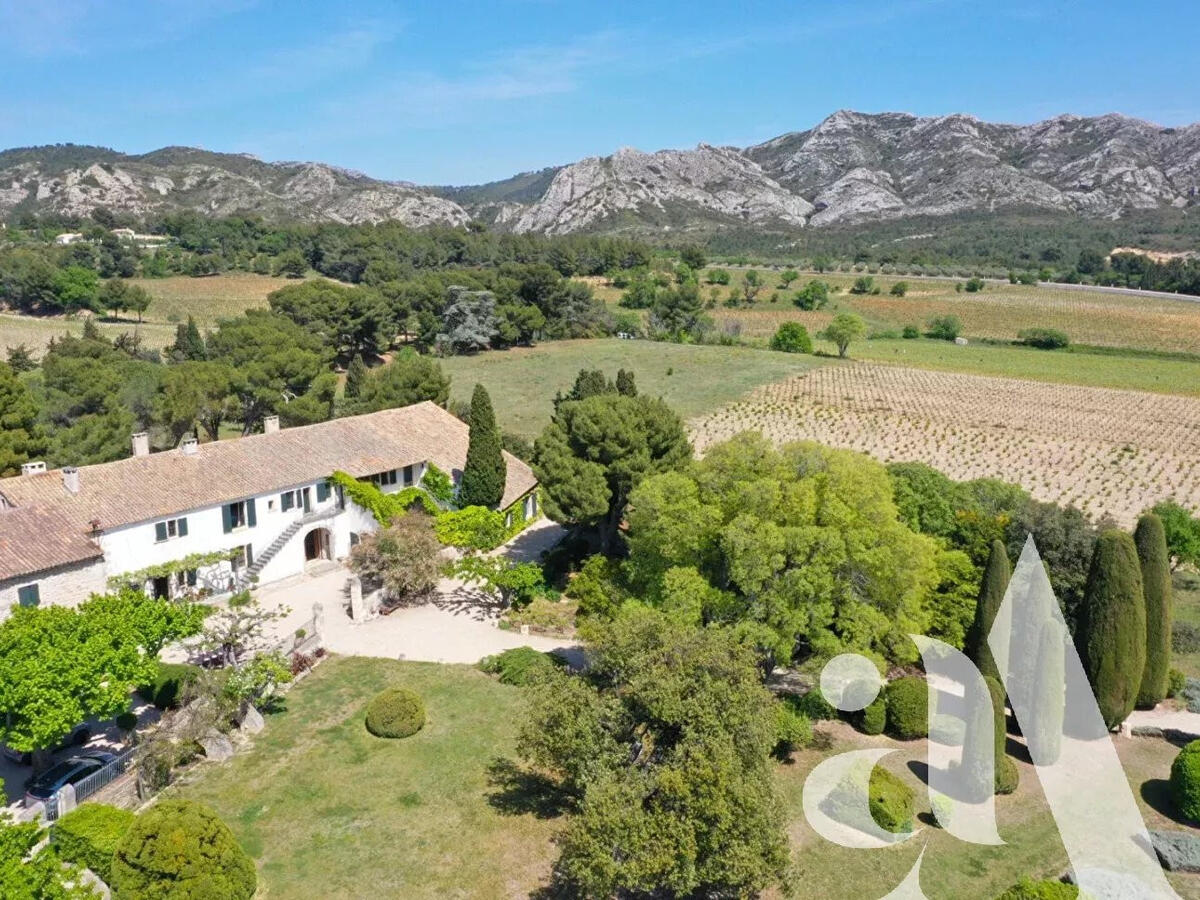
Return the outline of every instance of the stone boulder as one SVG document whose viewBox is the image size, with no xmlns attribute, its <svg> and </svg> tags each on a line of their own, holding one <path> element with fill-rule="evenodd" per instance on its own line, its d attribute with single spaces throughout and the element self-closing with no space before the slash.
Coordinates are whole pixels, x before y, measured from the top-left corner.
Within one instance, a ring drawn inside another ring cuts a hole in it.
<svg viewBox="0 0 1200 900">
<path fill-rule="evenodd" d="M 249 705 L 246 710 L 239 725 L 239 730 L 246 735 L 252 735 L 260 733 L 266 725 L 261 714 L 253 705 Z"/>
<path fill-rule="evenodd" d="M 223 762 L 233 757 L 234 749 L 232 742 L 228 736 L 218 731 L 213 731 L 198 741 L 207 759 L 216 762 Z"/>
<path fill-rule="evenodd" d="M 1166 870 L 1174 872 L 1193 873 L 1200 873 L 1200 836 L 1189 832 L 1178 831 L 1152 830 L 1150 834 L 1154 849 Z"/>
</svg>

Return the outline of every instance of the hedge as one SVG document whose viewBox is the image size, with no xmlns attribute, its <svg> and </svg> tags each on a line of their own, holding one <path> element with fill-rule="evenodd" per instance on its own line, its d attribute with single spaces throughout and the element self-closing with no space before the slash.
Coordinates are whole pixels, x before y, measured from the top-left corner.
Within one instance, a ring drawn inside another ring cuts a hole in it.
<svg viewBox="0 0 1200 900">
<path fill-rule="evenodd" d="M 498 654 L 484 658 L 479 664 L 479 668 L 486 673 L 497 675 L 500 682 L 508 685 L 524 686 L 541 681 L 563 664 L 560 658 L 525 646 L 506 650 Z"/>
<path fill-rule="evenodd" d="M 999 896 L 996 900 L 1074 900 L 1080 895 L 1077 886 L 1056 881 L 1033 881 L 1029 879 L 1023 879 Z"/>
<path fill-rule="evenodd" d="M 835 720 L 839 718 L 839 712 L 824 696 L 819 688 L 814 688 L 804 695 L 798 696 L 789 696 L 788 701 L 796 711 L 813 721 L 822 721 Z"/>
<path fill-rule="evenodd" d="M 925 681 L 919 677 L 909 676 L 895 680 L 888 685 L 886 692 L 886 717 L 888 731 L 896 737 L 903 740 L 910 740 L 928 737 L 928 689 Z"/>
<path fill-rule="evenodd" d="M 911 830 L 916 815 L 914 791 L 897 776 L 881 766 L 874 766 L 869 782 L 869 805 L 872 817 L 881 828 L 892 833 L 903 833 Z"/>
<path fill-rule="evenodd" d="M 859 728 L 864 734 L 871 735 L 882 734 L 886 728 L 887 718 L 887 704 L 886 695 L 882 694 L 861 711 L 859 718 Z"/>
<path fill-rule="evenodd" d="M 1170 777 L 1170 785 L 1173 802 L 1181 814 L 1193 822 L 1200 822 L 1200 739 L 1186 745 L 1178 754 L 1172 765 Z"/>
<path fill-rule="evenodd" d="M 184 663 L 177 664 L 158 662 L 156 674 L 152 682 L 138 688 L 138 692 L 148 701 L 161 710 L 176 709 L 179 705 L 183 686 L 200 672 L 200 667 Z"/>
<path fill-rule="evenodd" d="M 426 717 L 424 704 L 420 697 L 412 691 L 404 688 L 391 688 L 377 695 L 368 705 L 366 715 L 366 727 L 371 734 L 383 738 L 402 738 L 410 736 L 421 730 L 425 723 Z"/>
<path fill-rule="evenodd" d="M 188 800 L 163 800 L 135 818 L 128 831 L 118 844 L 112 863 L 110 887 L 120 900 L 160 900 L 164 898 L 221 898 L 225 900 L 251 900 L 258 886 L 254 862 L 237 843 L 231 831 L 210 808 Z"/>
<path fill-rule="evenodd" d="M 808 746 L 812 742 L 813 731 L 810 719 L 796 710 L 792 704 L 780 701 L 776 705 L 776 727 L 774 755 L 784 760 L 794 751 Z"/>
<path fill-rule="evenodd" d="M 110 879 L 113 860 L 117 847 L 134 822 L 134 814 L 127 810 L 95 803 L 86 803 L 59 818 L 53 826 L 52 841 L 58 856 L 64 861 L 86 867 L 107 883 Z"/>
</svg>

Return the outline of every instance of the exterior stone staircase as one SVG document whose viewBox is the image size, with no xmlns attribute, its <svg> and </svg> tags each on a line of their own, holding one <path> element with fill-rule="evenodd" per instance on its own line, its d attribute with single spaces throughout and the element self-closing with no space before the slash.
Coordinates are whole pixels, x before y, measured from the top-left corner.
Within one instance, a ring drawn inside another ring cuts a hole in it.
<svg viewBox="0 0 1200 900">
<path fill-rule="evenodd" d="M 264 568 L 301 529 L 310 524 L 334 517 L 341 511 L 339 507 L 334 506 L 307 513 L 287 526 L 263 552 L 257 556 L 251 564 L 245 569 L 245 579 L 249 582 L 254 581 Z"/>
</svg>

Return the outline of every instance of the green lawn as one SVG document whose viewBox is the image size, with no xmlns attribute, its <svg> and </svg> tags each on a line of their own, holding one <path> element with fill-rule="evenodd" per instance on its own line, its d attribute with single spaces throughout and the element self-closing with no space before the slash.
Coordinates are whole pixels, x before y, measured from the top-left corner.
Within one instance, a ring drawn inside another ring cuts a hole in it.
<svg viewBox="0 0 1200 900">
<path fill-rule="evenodd" d="M 861 340 L 851 345 L 850 354 L 853 358 L 892 363 L 919 368 L 983 375 L 1019 378 L 1048 382 L 1200 396 L 1200 363 L 1186 360 L 1080 352 L 1046 351 L 1031 348 L 986 344 L 956 345 L 950 342 L 926 339 L 906 340 Z M 834 353 L 833 345 L 817 340 L 817 348 Z"/>
<path fill-rule="evenodd" d="M 287 694 L 287 711 L 270 717 L 252 749 L 239 753 L 229 764 L 204 766 L 193 783 L 175 789 L 216 809 L 258 864 L 263 895 L 272 898 L 470 898 L 525 897 L 547 878 L 554 853 L 552 840 L 561 820 L 507 810 L 488 774 L 493 759 L 511 757 L 522 704 L 521 693 L 469 667 L 333 657 Z M 426 702 L 429 723 L 416 735 L 398 742 L 373 738 L 364 728 L 364 706 L 381 688 L 400 684 L 416 690 Z"/>
<path fill-rule="evenodd" d="M 214 806 L 258 864 L 263 895 L 273 898 L 444 897 L 483 898 L 526 897 L 546 882 L 556 851 L 552 840 L 566 820 L 538 801 L 539 794 L 503 787 L 489 772 L 495 760 L 513 760 L 515 732 L 524 707 L 520 689 L 502 685 L 470 667 L 333 657 L 287 695 L 287 710 L 269 717 L 266 730 L 228 764 L 201 766 L 189 782 L 171 790 Z M 920 838 L 884 851 L 849 850 L 822 841 L 805 823 L 800 802 L 804 780 L 811 768 L 829 753 L 869 746 L 886 746 L 896 750 L 884 763 L 918 790 L 918 808 L 929 812 L 924 793 L 907 763 L 923 761 L 923 744 L 862 736 L 843 723 L 825 723 L 834 741 L 829 751 L 805 751 L 774 771 L 787 816 L 798 890 L 793 896 L 848 900 L 886 895 L 909 871 L 922 847 L 927 845 L 922 885 L 931 900 L 993 897 L 1024 874 L 1052 878 L 1066 869 L 1066 857 L 1031 766 L 1022 761 L 1019 792 L 997 802 L 1003 847 L 965 845 L 923 821 Z M 1177 749 L 1163 740 L 1118 740 L 1118 751 L 1149 827 L 1181 828 L 1165 806 L 1161 788 Z M 370 737 L 363 725 L 364 706 L 377 691 L 389 685 L 407 685 L 422 695 L 429 711 L 427 728 L 408 740 L 386 741 Z M 1200 898 L 1200 876 L 1171 876 L 1180 897 Z"/>
<path fill-rule="evenodd" d="M 826 361 L 815 357 L 736 347 L 698 346 L 613 339 L 546 342 L 538 346 L 443 359 L 442 367 L 452 378 L 452 399 L 467 402 L 477 381 L 488 389 L 501 427 L 533 439 L 550 419 L 554 394 L 569 390 L 580 368 L 600 368 L 613 378 L 620 367 L 633 370 L 640 393 L 663 397 L 684 419 L 710 412 L 743 396 L 761 384 L 779 381 Z"/>
</svg>

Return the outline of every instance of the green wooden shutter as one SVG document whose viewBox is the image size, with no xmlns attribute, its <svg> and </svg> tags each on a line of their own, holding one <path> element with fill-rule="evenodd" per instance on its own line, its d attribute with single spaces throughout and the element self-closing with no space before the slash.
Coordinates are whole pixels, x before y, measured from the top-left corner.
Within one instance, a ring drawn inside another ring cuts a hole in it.
<svg viewBox="0 0 1200 900">
<path fill-rule="evenodd" d="M 294 504 L 294 493 L 291 491 L 282 493 L 280 497 L 281 505 L 281 511 L 287 511 L 292 509 Z"/>
<path fill-rule="evenodd" d="M 223 529 L 226 534 L 231 533 L 233 529 L 233 504 L 227 504 L 222 507 L 223 523 Z"/>
<path fill-rule="evenodd" d="M 157 522 L 155 526 L 156 542 L 163 542 L 167 540 L 168 536 L 166 522 Z"/>
<path fill-rule="evenodd" d="M 256 526 L 256 518 L 255 499 L 250 499 L 246 501 L 246 511 L 247 519 L 246 519 L 248 527 L 252 527 Z"/>
<path fill-rule="evenodd" d="M 330 487 L 328 481 L 322 481 L 317 484 L 316 496 L 318 502 L 325 502 L 330 497 Z"/>
<path fill-rule="evenodd" d="M 183 517 L 178 520 L 178 527 L 177 534 L 181 537 L 187 536 L 188 532 L 188 525 L 187 518 Z"/>
<path fill-rule="evenodd" d="M 39 585 L 35 583 L 30 585 L 23 586 L 18 589 L 18 602 L 21 607 L 37 607 L 40 603 L 40 594 Z"/>
</svg>

